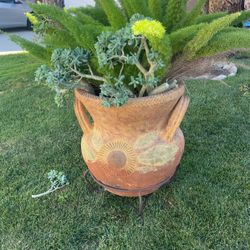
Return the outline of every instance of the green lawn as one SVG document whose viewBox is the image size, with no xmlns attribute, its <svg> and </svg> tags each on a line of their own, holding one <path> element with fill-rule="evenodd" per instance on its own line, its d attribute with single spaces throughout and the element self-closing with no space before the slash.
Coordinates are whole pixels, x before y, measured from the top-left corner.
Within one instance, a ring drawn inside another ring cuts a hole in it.
<svg viewBox="0 0 250 250">
<path fill-rule="evenodd" d="M 54 102 L 54 93 L 42 86 L 37 86 L 33 79 L 33 71 L 39 63 L 28 55 L 0 56 L 0 250 L 28 249 L 37 250 L 50 249 L 54 250 L 61 249 L 139 249 L 250 249 L 250 206 L 249 202 L 250 192 L 250 98 L 243 96 L 239 89 L 241 84 L 250 82 L 250 71 L 240 70 L 238 76 L 227 80 L 227 85 L 211 81 L 188 82 L 187 87 L 192 102 L 182 126 L 186 139 L 186 148 L 182 163 L 175 180 L 170 186 L 161 189 L 149 198 L 144 214 L 144 225 L 137 213 L 138 199 L 120 198 L 107 193 L 89 193 L 81 174 L 86 168 L 80 152 L 80 142 L 81 132 L 73 112 L 72 100 L 67 103 L 65 108 L 57 108 Z M 32 200 L 31 195 L 47 190 L 49 184 L 46 174 L 52 169 L 64 171 L 70 180 L 70 185 L 63 190 L 37 200 Z M 250 65 L 250 61 L 246 59 L 242 62 Z"/>
</svg>

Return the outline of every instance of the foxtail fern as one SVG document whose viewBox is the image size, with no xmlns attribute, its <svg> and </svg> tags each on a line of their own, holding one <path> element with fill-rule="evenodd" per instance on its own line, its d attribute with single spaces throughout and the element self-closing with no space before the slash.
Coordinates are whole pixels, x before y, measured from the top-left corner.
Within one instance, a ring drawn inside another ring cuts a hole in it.
<svg viewBox="0 0 250 250">
<path fill-rule="evenodd" d="M 132 8 L 130 0 L 119 0 L 119 2 L 126 15 L 130 18 L 134 13 L 133 9 Z"/>
<path fill-rule="evenodd" d="M 20 46 L 29 52 L 29 53 L 43 61 L 48 62 L 50 59 L 52 52 L 48 49 L 40 45 L 33 42 L 31 42 L 23 38 L 16 35 L 9 35 L 9 36 L 13 42 L 17 43 Z"/>
<path fill-rule="evenodd" d="M 162 9 L 161 0 L 148 0 L 148 6 L 150 14 L 150 16 L 161 21 L 162 21 L 162 15 L 163 11 Z"/>
<path fill-rule="evenodd" d="M 206 24 L 202 23 L 200 24 L 194 25 L 183 28 L 173 32 L 170 35 L 170 39 L 174 55 L 182 52 L 186 44 L 191 41 L 198 32 L 203 29 L 205 25 L 206 27 Z"/>
<path fill-rule="evenodd" d="M 103 9 L 106 14 L 110 24 L 115 30 L 119 29 L 125 26 L 127 21 L 126 18 L 123 13 L 114 0 L 99 0 L 98 2 Z"/>
<path fill-rule="evenodd" d="M 185 8 L 186 10 L 186 4 L 187 0 L 169 0 L 167 3 L 167 7 L 165 19 L 164 25 L 165 24 L 168 31 L 170 31 L 184 18 L 185 18 L 186 13 Z"/>
<path fill-rule="evenodd" d="M 250 40 L 250 32 L 246 30 L 239 28 L 234 28 L 230 27 L 219 32 L 210 40 L 206 47 L 202 48 L 198 53 L 196 56 L 197 57 L 211 56 L 217 54 L 225 52 L 232 50 L 232 48 L 239 49 L 248 49 L 248 45 Z M 226 40 L 225 38 L 226 35 Z"/>
<path fill-rule="evenodd" d="M 197 17 L 198 19 L 198 15 L 199 17 L 202 11 L 202 9 L 204 5 L 207 1 L 208 0 L 198 0 L 198 1 L 194 7 L 189 14 L 188 12 L 186 16 L 184 19 L 183 26 L 187 26 L 193 24 L 196 19 Z"/>
<path fill-rule="evenodd" d="M 240 16 L 240 13 L 233 13 L 235 14 L 228 15 L 224 17 L 218 19 L 207 25 L 197 33 L 197 35 L 188 43 L 184 49 L 184 52 L 187 58 L 190 59 L 194 58 L 197 52 L 202 48 L 208 44 L 208 43 L 214 35 L 223 29 L 229 26 L 234 20 Z"/>
<path fill-rule="evenodd" d="M 229 14 L 226 12 L 219 12 L 217 13 L 213 13 L 204 15 L 203 13 L 203 15 L 199 15 L 194 21 L 195 24 L 206 23 L 210 23 L 215 20 L 217 19 L 225 16 Z"/>
<path fill-rule="evenodd" d="M 102 97 L 106 106 L 113 105 L 121 106 L 131 97 L 151 95 L 169 90 L 176 87 L 175 79 L 187 72 L 182 71 L 182 64 L 187 66 L 193 61 L 205 56 L 211 56 L 234 49 L 241 48 L 248 49 L 250 41 L 250 34 L 248 30 L 231 27 L 239 24 L 250 17 L 250 12 L 237 13 L 233 14 L 219 13 L 204 15 L 201 10 L 206 0 L 198 0 L 194 8 L 189 13 L 186 9 L 187 0 L 119 0 L 119 4 L 116 0 L 95 0 L 96 4 L 94 7 L 84 7 L 76 9 L 63 10 L 56 7 L 42 4 L 31 4 L 34 13 L 28 15 L 34 26 L 34 31 L 43 38 L 40 45 L 12 35 L 12 39 L 34 55 L 45 61 L 52 67 L 44 66 L 38 71 L 37 79 L 43 80 L 57 92 L 57 101 L 59 102 L 64 89 L 81 88 Z M 48 61 L 53 52 L 52 58 L 57 58 L 61 63 L 54 65 L 54 60 Z"/>
<path fill-rule="evenodd" d="M 145 16 L 150 16 L 150 13 L 147 5 L 147 1 L 143 0 L 135 0 L 137 1 L 131 0 L 126 0 L 129 2 L 130 6 L 131 10 L 132 8 L 133 14 L 134 14 L 138 13 Z"/>
</svg>

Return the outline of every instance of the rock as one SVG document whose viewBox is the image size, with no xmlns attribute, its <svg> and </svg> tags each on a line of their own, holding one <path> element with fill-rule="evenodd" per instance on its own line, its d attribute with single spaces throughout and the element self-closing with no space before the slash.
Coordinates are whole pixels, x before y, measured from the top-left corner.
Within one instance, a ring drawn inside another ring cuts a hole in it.
<svg viewBox="0 0 250 250">
<path fill-rule="evenodd" d="M 223 80 L 228 77 L 231 76 L 235 76 L 237 73 L 237 68 L 235 64 L 230 62 L 224 62 L 221 61 L 214 63 L 210 70 L 208 68 L 208 73 L 195 77 L 195 79 L 202 79 L 219 80 Z"/>
<path fill-rule="evenodd" d="M 223 80 L 228 77 L 225 75 L 220 75 L 211 79 L 212 80 L 217 80 L 218 81 Z"/>
</svg>

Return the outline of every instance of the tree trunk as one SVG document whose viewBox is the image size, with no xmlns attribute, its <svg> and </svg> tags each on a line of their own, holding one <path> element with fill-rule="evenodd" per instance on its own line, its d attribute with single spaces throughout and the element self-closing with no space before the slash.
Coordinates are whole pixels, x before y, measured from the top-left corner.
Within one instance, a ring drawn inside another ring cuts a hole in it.
<svg viewBox="0 0 250 250">
<path fill-rule="evenodd" d="M 244 3 L 244 7 L 247 11 L 248 10 L 250 9 L 250 1 L 248 0 L 243 1 L 246 3 Z"/>
<path fill-rule="evenodd" d="M 48 4 L 53 4 L 58 6 L 62 8 L 65 7 L 64 0 L 42 0 L 43 3 Z"/>
<path fill-rule="evenodd" d="M 240 11 L 244 9 L 244 0 L 208 0 L 208 12 L 211 13 L 223 11 L 234 12 Z"/>
</svg>

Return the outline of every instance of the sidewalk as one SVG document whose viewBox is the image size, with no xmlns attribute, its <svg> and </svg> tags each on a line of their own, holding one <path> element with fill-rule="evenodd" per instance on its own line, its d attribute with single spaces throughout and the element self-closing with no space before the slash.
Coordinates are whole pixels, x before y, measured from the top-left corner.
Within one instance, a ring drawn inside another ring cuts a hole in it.
<svg viewBox="0 0 250 250">
<path fill-rule="evenodd" d="M 22 48 L 21 48 L 10 40 L 9 37 L 5 34 L 0 34 L 0 55 L 10 54 L 23 52 Z M 15 34 L 25 38 L 32 41 L 34 38 L 34 34 L 32 31 L 28 31 L 24 29 L 15 29 L 6 31 L 6 33 Z"/>
</svg>

